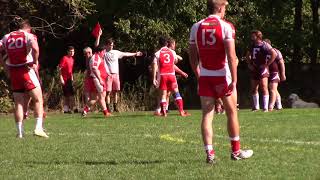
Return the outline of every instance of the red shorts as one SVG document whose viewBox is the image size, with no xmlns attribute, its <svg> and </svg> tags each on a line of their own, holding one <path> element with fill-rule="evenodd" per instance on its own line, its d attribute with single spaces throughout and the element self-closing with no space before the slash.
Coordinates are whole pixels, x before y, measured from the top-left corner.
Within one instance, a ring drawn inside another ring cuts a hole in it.
<svg viewBox="0 0 320 180">
<path fill-rule="evenodd" d="M 159 89 L 161 90 L 165 90 L 172 91 L 177 88 L 178 88 L 177 79 L 176 81 L 176 76 L 174 75 L 161 75 L 160 78 L 160 82 Z"/>
<path fill-rule="evenodd" d="M 22 93 L 37 88 L 35 87 L 40 87 L 40 83 L 35 71 L 31 68 L 27 66 L 22 66 L 24 67 L 9 67 L 10 78 L 11 82 L 11 88 L 13 92 L 18 92 Z"/>
<path fill-rule="evenodd" d="M 251 71 L 251 75 L 253 80 L 255 80 L 259 81 L 264 78 L 268 78 L 270 75 L 268 69 L 262 68 L 258 68 L 253 71 Z"/>
<path fill-rule="evenodd" d="M 112 74 L 108 76 L 107 79 L 107 90 L 108 92 L 115 91 L 120 91 L 120 81 L 119 74 Z"/>
<path fill-rule="evenodd" d="M 102 85 L 100 83 L 97 78 L 95 78 L 89 77 L 91 78 L 86 78 L 85 83 L 85 91 L 91 93 L 98 93 L 96 92 L 100 93 L 106 91 L 106 84 Z"/>
<path fill-rule="evenodd" d="M 205 76 L 201 76 L 199 79 L 199 96 L 206 97 L 212 97 L 216 99 L 221 98 L 226 96 L 230 96 L 232 93 L 228 88 L 229 85 L 227 81 L 226 77 L 215 77 Z"/>
<path fill-rule="evenodd" d="M 280 81 L 279 73 L 277 72 L 270 72 L 269 81 L 269 83 L 279 83 Z"/>
</svg>

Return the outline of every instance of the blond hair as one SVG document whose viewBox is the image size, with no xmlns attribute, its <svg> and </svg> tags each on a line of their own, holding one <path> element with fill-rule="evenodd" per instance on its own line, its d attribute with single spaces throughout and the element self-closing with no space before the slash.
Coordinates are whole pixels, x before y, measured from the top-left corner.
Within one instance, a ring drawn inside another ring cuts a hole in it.
<svg viewBox="0 0 320 180">
<path fill-rule="evenodd" d="M 207 0 L 207 7 L 210 14 L 212 14 L 216 12 L 220 6 L 223 6 L 228 5 L 228 1 L 226 0 Z"/>
</svg>

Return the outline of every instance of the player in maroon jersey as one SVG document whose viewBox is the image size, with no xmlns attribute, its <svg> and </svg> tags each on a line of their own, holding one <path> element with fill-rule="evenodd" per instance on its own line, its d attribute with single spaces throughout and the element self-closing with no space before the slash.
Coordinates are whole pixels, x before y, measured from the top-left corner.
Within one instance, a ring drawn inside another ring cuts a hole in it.
<svg viewBox="0 0 320 180">
<path fill-rule="evenodd" d="M 107 66 L 104 60 L 105 46 L 103 46 L 99 45 L 96 49 L 97 51 L 91 58 L 88 65 L 89 66 L 90 74 L 90 78 L 88 79 L 87 90 L 91 93 L 93 97 L 96 96 L 98 97 L 97 101 L 101 107 L 102 110 L 105 117 L 111 116 L 111 114 L 107 108 L 106 102 L 105 100 L 106 96 L 107 84 L 106 85 L 107 78 L 110 74 L 108 70 Z M 84 108 L 83 115 L 85 116 L 88 112 L 90 108 L 89 107 L 93 106 L 95 103 L 95 101 L 88 101 L 85 107 Z"/>
<path fill-rule="evenodd" d="M 20 18 L 15 18 L 10 24 L 10 29 L 13 31 L 5 35 L 2 39 L 2 46 L 0 47 L 0 51 L 5 50 L 8 56 L 8 61 L 7 59 L 6 65 L 9 71 L 11 83 L 11 87 L 13 94 L 15 105 L 15 119 L 18 133 L 17 134 L 17 138 L 22 138 L 24 134 L 23 129 L 23 114 L 24 94 L 27 93 L 32 99 L 34 103 L 34 108 L 36 120 L 36 125 L 34 133 L 37 136 L 48 138 L 48 136 L 43 130 L 43 103 L 42 92 L 39 80 L 36 73 L 37 68 L 38 64 L 39 50 L 38 44 L 33 35 L 27 32 L 30 27 L 29 22 Z"/>
<path fill-rule="evenodd" d="M 253 150 L 240 150 L 240 132 L 237 111 L 236 94 L 237 74 L 237 59 L 235 50 L 234 31 L 231 25 L 223 20 L 228 2 L 225 0 L 208 0 L 207 2 L 208 10 L 210 15 L 206 18 L 194 24 L 191 29 L 189 47 L 190 64 L 198 80 L 199 86 L 199 92 L 203 114 L 201 127 L 203 140 L 207 156 L 207 163 L 211 164 L 215 163 L 215 153 L 213 147 L 213 135 L 212 122 L 214 114 L 214 109 L 215 99 L 222 98 L 228 121 L 227 126 L 231 144 L 231 159 L 236 160 L 250 158 L 253 154 Z"/>
<path fill-rule="evenodd" d="M 190 116 L 190 114 L 184 111 L 183 106 L 183 101 L 181 96 L 179 92 L 178 86 L 175 74 L 175 69 L 174 67 L 177 60 L 177 57 L 175 51 L 167 47 L 168 45 L 166 38 L 160 38 L 159 40 L 159 44 L 162 48 L 157 52 L 155 54 L 153 74 L 153 83 L 155 86 L 159 85 L 159 88 L 161 92 L 161 103 L 160 101 L 161 112 L 163 116 L 167 116 L 166 108 L 167 106 L 167 92 L 169 91 L 173 91 L 176 103 L 177 106 L 181 116 Z M 159 73 L 160 77 L 160 82 L 157 77 L 157 72 Z"/>
<path fill-rule="evenodd" d="M 271 111 L 273 110 L 275 105 L 278 110 L 282 109 L 281 97 L 278 90 L 278 84 L 282 81 L 286 81 L 285 68 L 283 57 L 281 53 L 278 49 L 274 48 L 275 52 L 276 50 L 277 55 L 274 62 L 270 64 L 269 69 L 270 74 L 269 81 L 270 100 L 269 105 L 269 111 Z M 263 40 L 271 45 L 271 41 L 268 39 Z M 270 55 L 268 55 L 268 59 L 270 59 Z"/>
<path fill-rule="evenodd" d="M 251 78 L 251 90 L 253 102 L 253 111 L 260 110 L 259 99 L 259 85 L 261 89 L 263 96 L 263 111 L 268 112 L 269 101 L 268 80 L 269 76 L 270 76 L 268 68 L 276 58 L 276 52 L 271 46 L 271 45 L 262 40 L 263 36 L 260 30 L 255 30 L 251 32 L 251 38 L 252 44 L 250 50 L 247 54 L 247 60 L 248 66 L 251 72 L 252 77 Z M 267 56 L 270 55 L 270 59 L 268 61 Z"/>
</svg>

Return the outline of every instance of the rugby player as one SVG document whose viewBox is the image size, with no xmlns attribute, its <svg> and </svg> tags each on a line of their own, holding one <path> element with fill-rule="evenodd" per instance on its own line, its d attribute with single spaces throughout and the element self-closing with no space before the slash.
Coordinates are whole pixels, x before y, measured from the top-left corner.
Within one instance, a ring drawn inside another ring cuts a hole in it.
<svg viewBox="0 0 320 180">
<path fill-rule="evenodd" d="M 251 78 L 251 91 L 253 102 L 253 106 L 252 111 L 256 111 L 260 109 L 259 100 L 259 85 L 261 89 L 263 96 L 263 111 L 268 112 L 269 101 L 268 80 L 269 76 L 270 76 L 269 72 L 268 67 L 272 64 L 276 57 L 276 51 L 272 48 L 270 44 L 266 43 L 262 38 L 263 38 L 262 32 L 258 30 L 251 31 L 251 38 L 252 44 L 250 50 L 247 54 L 246 61 L 247 59 L 248 66 L 251 72 L 252 77 Z M 270 56 L 269 61 L 267 58 L 268 54 Z"/>
<path fill-rule="evenodd" d="M 226 7 L 229 3 L 225 0 L 207 0 L 207 5 L 210 16 L 194 24 L 191 29 L 189 47 L 190 64 L 198 80 L 199 95 L 201 100 L 202 112 L 202 122 L 201 127 L 203 140 L 207 158 L 206 157 L 207 163 L 212 164 L 216 162 L 213 144 L 213 135 L 212 122 L 214 114 L 214 108 L 215 100 L 221 97 L 222 99 L 227 117 L 227 127 L 231 144 L 231 160 L 238 160 L 250 158 L 253 154 L 253 150 L 240 150 L 240 132 L 237 111 L 236 94 L 237 74 L 237 59 L 235 49 L 234 31 L 230 23 L 223 20 L 225 15 Z"/>
<path fill-rule="evenodd" d="M 172 91 L 174 94 L 175 99 L 179 112 L 181 116 L 188 116 L 192 115 L 184 111 L 183 106 L 183 100 L 179 92 L 178 86 L 175 74 L 175 62 L 177 61 L 177 57 L 175 51 L 167 47 L 168 43 L 166 39 L 166 38 L 160 38 L 159 40 L 159 44 L 162 48 L 158 51 L 155 54 L 153 70 L 153 84 L 157 87 L 159 84 L 159 88 L 161 92 L 161 100 L 160 104 L 161 110 L 162 115 L 166 117 L 167 115 L 166 109 L 167 107 L 167 92 Z M 160 77 L 159 81 L 157 77 L 157 72 L 159 72 Z"/>
<path fill-rule="evenodd" d="M 10 24 L 10 29 L 13 31 L 5 35 L 2 39 L 2 44 L 0 47 L 0 51 L 5 50 L 8 57 L 6 64 L 9 73 L 11 84 L 11 88 L 13 92 L 14 101 L 15 105 L 15 111 L 14 113 L 17 130 L 17 138 L 23 138 L 24 134 L 23 125 L 23 114 L 24 116 L 23 107 L 25 98 L 24 97 L 26 93 L 31 97 L 34 103 L 34 113 L 36 120 L 36 126 L 34 131 L 34 135 L 47 138 L 50 137 L 43 131 L 43 101 L 42 92 L 37 74 L 36 73 L 38 66 L 39 49 L 37 41 L 34 39 L 33 35 L 27 32 L 30 27 L 29 21 L 19 18 L 15 18 Z"/>
<path fill-rule="evenodd" d="M 277 55 L 274 62 L 270 64 L 269 69 L 270 74 L 269 81 L 270 100 L 269 101 L 269 111 L 273 111 L 273 110 L 276 104 L 276 109 L 278 110 L 282 109 L 281 97 L 279 92 L 278 90 L 278 86 L 281 81 L 285 81 L 286 79 L 285 70 L 285 66 L 282 54 L 281 53 L 278 49 L 274 48 L 275 52 L 276 50 Z M 271 45 L 271 41 L 268 39 L 263 40 Z M 268 55 L 267 58 L 270 59 L 270 55 Z"/>
</svg>

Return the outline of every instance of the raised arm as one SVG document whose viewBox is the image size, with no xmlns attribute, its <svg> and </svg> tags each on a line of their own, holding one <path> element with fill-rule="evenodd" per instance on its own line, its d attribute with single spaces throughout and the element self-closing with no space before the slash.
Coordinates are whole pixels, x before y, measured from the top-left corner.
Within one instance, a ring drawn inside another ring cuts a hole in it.
<svg viewBox="0 0 320 180">
<path fill-rule="evenodd" d="M 102 33 L 102 30 L 100 30 L 95 42 L 94 46 L 97 47 L 99 46 Z"/>
</svg>

